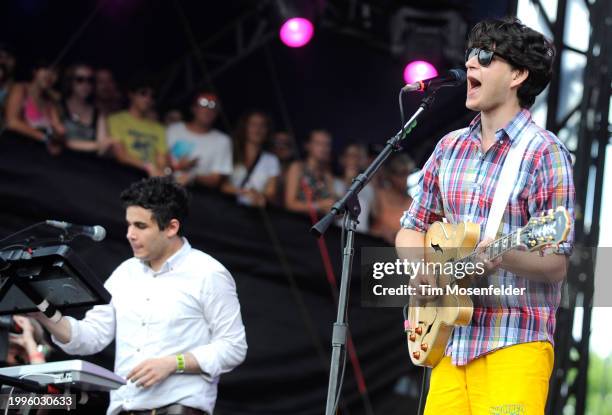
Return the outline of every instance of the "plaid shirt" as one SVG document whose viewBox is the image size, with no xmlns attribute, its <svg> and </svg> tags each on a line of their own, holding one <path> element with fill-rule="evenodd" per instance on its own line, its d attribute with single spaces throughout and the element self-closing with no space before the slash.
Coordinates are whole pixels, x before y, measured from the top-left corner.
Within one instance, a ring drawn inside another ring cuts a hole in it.
<svg viewBox="0 0 612 415">
<path fill-rule="evenodd" d="M 445 217 L 449 223 L 475 222 L 481 225 L 481 236 L 484 231 L 503 164 L 510 147 L 532 124 L 537 134 L 527 132 L 531 137 L 521 137 L 531 140 L 526 149 L 502 222 L 503 234 L 508 233 L 526 225 L 530 217 L 558 206 L 566 206 L 573 220 L 575 192 L 569 152 L 554 134 L 535 125 L 528 110 L 520 111 L 508 125 L 496 132 L 496 141 L 486 153 L 482 154 L 480 142 L 480 115 L 476 116 L 468 128 L 447 134 L 438 144 L 422 170 L 417 193 L 410 207 L 401 218 L 401 227 L 426 232 L 430 224 Z M 554 341 L 555 315 L 561 296 L 561 283 L 535 282 L 500 269 L 497 273 L 476 284 L 511 285 L 518 288 L 526 288 L 526 295 L 515 297 L 495 297 L 494 302 L 475 297 L 472 321 L 468 326 L 455 328 L 446 350 L 454 365 L 464 365 L 482 355 L 502 347 L 534 341 Z M 560 245 L 556 253 L 570 255 L 573 244 L 573 226 L 568 241 Z"/>
</svg>

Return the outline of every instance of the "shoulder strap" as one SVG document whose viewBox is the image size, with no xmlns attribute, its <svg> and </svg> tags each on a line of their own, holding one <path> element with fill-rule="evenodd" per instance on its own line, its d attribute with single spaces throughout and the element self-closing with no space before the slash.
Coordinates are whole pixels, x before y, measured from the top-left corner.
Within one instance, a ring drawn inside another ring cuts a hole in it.
<svg viewBox="0 0 612 415">
<path fill-rule="evenodd" d="M 260 151 L 252 164 L 247 170 L 246 174 L 240 185 L 240 188 L 244 188 L 249 180 L 260 159 L 262 155 L 263 151 Z"/>
<path fill-rule="evenodd" d="M 446 192 L 444 191 L 446 184 L 447 180 L 449 180 L 448 173 L 446 170 L 446 163 L 447 161 L 443 156 L 440 161 L 439 174 L 438 173 L 439 182 L 439 186 L 441 195 L 444 214 L 445 219 L 447 219 L 451 216 L 447 210 L 448 205 L 447 201 L 445 197 Z M 468 127 L 453 131 L 448 134 L 453 137 L 448 145 L 452 147 L 457 140 L 468 130 Z"/>
<path fill-rule="evenodd" d="M 484 238 L 495 238 L 504 213 L 516 181 L 517 171 L 518 171 L 526 149 L 532 138 L 535 133 L 531 123 L 525 132 L 519 136 L 517 142 L 510 148 L 503 165 L 496 188 L 492 204 L 484 234 Z"/>
</svg>

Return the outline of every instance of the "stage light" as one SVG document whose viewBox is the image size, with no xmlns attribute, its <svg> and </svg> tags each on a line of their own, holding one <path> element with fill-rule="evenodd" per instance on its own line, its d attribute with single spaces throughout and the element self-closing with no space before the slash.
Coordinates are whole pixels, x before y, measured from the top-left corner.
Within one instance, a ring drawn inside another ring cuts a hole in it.
<svg viewBox="0 0 612 415">
<path fill-rule="evenodd" d="M 405 83 L 411 83 L 426 79 L 432 78 L 438 75 L 438 72 L 434 66 L 431 63 L 421 60 L 411 62 L 405 67 L 403 75 Z"/>
<path fill-rule="evenodd" d="M 282 25 L 279 33 L 281 39 L 284 44 L 290 47 L 295 48 L 301 47 L 307 44 L 311 39 L 314 33 L 314 28 L 311 22 L 305 18 L 295 17 L 290 19 L 289 19 Z"/>
</svg>

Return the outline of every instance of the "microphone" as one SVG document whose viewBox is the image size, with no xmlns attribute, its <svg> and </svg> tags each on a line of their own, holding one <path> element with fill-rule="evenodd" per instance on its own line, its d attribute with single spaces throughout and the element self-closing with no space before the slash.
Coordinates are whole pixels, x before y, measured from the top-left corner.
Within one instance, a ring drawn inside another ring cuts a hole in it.
<svg viewBox="0 0 612 415">
<path fill-rule="evenodd" d="M 101 226 L 97 225 L 93 226 L 88 226 L 72 224 L 67 222 L 51 220 L 47 220 L 46 223 L 48 225 L 60 229 L 73 232 L 79 235 L 83 235 L 88 237 L 95 241 L 101 241 L 105 238 L 106 234 L 106 230 Z"/>
<path fill-rule="evenodd" d="M 438 88 L 448 86 L 457 86 L 463 84 L 466 80 L 466 71 L 459 69 L 452 69 L 445 74 L 440 76 L 407 84 L 402 89 L 403 92 L 424 91 L 433 88 Z"/>
</svg>

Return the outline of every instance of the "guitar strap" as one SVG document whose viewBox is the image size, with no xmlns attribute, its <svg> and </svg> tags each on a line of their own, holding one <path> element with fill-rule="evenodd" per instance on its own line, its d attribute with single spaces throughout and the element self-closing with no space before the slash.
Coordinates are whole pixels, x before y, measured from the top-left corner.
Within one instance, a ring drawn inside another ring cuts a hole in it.
<svg viewBox="0 0 612 415">
<path fill-rule="evenodd" d="M 518 172 L 526 149 L 536 131 L 534 131 L 533 124 L 530 123 L 524 132 L 518 136 L 509 151 L 504 162 L 495 191 L 484 234 L 484 238 L 490 238 L 494 239 L 497 234 L 500 224 L 511 194 L 515 186 Z"/>
<path fill-rule="evenodd" d="M 504 162 L 498 181 L 483 238 L 489 237 L 494 239 L 499 229 L 500 224 L 511 194 L 515 186 L 518 171 L 526 149 L 533 136 L 537 133 L 532 123 L 530 123 L 514 142 Z M 450 179 L 448 175 L 452 173 L 446 170 L 443 159 L 440 168 L 440 188 L 444 189 L 444 182 Z M 456 141 L 463 134 L 467 132 L 468 128 L 463 128 L 452 133 L 454 136 L 452 141 Z M 442 191 L 444 213 L 447 218 L 449 217 L 448 206 L 444 199 L 445 192 Z"/>
</svg>

